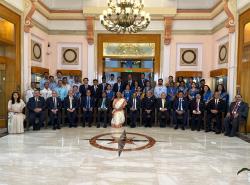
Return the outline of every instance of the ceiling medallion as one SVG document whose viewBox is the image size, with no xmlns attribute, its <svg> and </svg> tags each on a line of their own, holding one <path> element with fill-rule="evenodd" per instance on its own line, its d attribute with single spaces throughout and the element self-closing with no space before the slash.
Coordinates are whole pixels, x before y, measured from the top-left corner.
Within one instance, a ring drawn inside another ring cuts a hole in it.
<svg viewBox="0 0 250 185">
<path fill-rule="evenodd" d="M 100 20 L 101 24 L 105 27 L 105 29 L 111 32 L 123 33 L 127 32 L 132 33 L 136 33 L 145 29 L 146 29 L 149 24 L 151 19 L 149 14 L 144 11 L 143 12 L 144 5 L 144 1 L 142 0 L 108 0 L 108 7 L 110 7 L 106 10 L 103 10 L 103 14 L 100 15 Z"/>
</svg>

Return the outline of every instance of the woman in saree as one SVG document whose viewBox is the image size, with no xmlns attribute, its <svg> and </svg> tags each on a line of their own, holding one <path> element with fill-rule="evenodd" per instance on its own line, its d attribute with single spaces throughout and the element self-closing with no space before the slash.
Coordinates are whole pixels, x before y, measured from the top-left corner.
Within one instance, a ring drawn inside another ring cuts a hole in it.
<svg viewBox="0 0 250 185">
<path fill-rule="evenodd" d="M 114 128 L 121 128 L 123 124 L 125 121 L 124 108 L 126 107 L 127 103 L 125 99 L 124 97 L 123 99 L 121 92 L 117 92 L 116 95 L 117 97 L 114 99 L 113 104 L 112 118 L 111 123 L 111 127 Z"/>
</svg>

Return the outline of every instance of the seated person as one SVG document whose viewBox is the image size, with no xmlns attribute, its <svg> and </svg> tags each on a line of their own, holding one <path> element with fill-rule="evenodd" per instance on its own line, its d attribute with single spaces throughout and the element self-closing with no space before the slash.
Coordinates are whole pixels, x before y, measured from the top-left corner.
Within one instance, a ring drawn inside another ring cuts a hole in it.
<svg viewBox="0 0 250 185">
<path fill-rule="evenodd" d="M 182 130 L 185 130 L 185 127 L 187 119 L 188 102 L 184 96 L 184 94 L 181 90 L 179 93 L 178 91 L 178 98 L 174 101 L 173 106 L 173 116 L 174 124 L 176 124 L 175 129 L 178 129 L 179 125 L 181 125 Z"/>
<path fill-rule="evenodd" d="M 101 124 L 101 118 L 103 118 L 103 128 L 106 128 L 107 127 L 108 113 L 110 109 L 110 101 L 107 97 L 105 90 L 103 93 L 102 91 L 102 98 L 99 99 L 98 104 L 98 117 L 97 115 L 98 119 L 97 128 L 100 128 Z"/>
<path fill-rule="evenodd" d="M 170 117 L 169 113 L 170 109 L 170 103 L 171 102 L 167 101 L 166 97 L 167 97 L 166 93 L 162 92 L 164 93 L 161 93 L 161 98 L 157 99 L 157 105 L 158 119 L 160 122 L 160 127 L 166 127 L 167 121 L 169 125 Z"/>
<path fill-rule="evenodd" d="M 154 118 L 155 104 L 155 98 L 153 97 L 153 93 L 152 91 L 148 91 L 145 98 L 143 98 L 142 103 L 142 110 L 143 122 L 145 127 L 152 127 L 152 123 L 154 122 Z"/>
<path fill-rule="evenodd" d="M 225 131 L 224 136 L 234 137 L 236 133 L 239 126 L 240 121 L 245 121 L 247 120 L 248 112 L 248 104 L 243 101 L 242 96 L 238 94 L 238 95 L 235 96 L 235 101 L 230 104 L 229 110 L 224 121 Z"/>
<path fill-rule="evenodd" d="M 40 128 L 43 124 L 45 119 L 45 112 L 44 112 L 46 107 L 46 103 L 44 98 L 40 96 L 40 94 L 39 90 L 35 90 L 34 93 L 34 97 L 31 97 L 28 102 L 27 106 L 29 111 L 29 123 L 33 125 L 33 130 L 40 130 Z M 37 117 L 39 119 L 39 123 L 37 124 L 36 125 L 35 121 Z"/>
<path fill-rule="evenodd" d="M 130 98 L 128 102 L 129 111 L 130 117 L 130 126 L 131 128 L 135 128 L 136 126 L 136 120 L 138 119 L 140 112 L 141 102 L 140 97 L 139 99 L 136 95 L 136 92 L 134 92 Z"/>
<path fill-rule="evenodd" d="M 93 114 L 95 103 L 95 101 L 93 97 L 91 97 L 91 90 L 87 90 L 86 92 L 86 96 L 84 97 L 83 98 L 81 102 L 81 107 L 83 111 L 83 127 L 85 127 L 85 123 L 87 123 L 89 128 L 90 126 L 91 128 L 93 119 Z"/>
<path fill-rule="evenodd" d="M 123 96 L 126 100 L 128 102 L 132 94 L 132 90 L 130 90 L 130 86 L 131 85 L 127 84 L 124 91 L 123 92 Z"/>
<path fill-rule="evenodd" d="M 205 102 L 201 99 L 201 95 L 200 94 L 196 94 L 196 98 L 191 101 L 190 106 L 191 122 L 191 130 L 193 131 L 195 130 L 200 131 L 201 128 L 202 118 L 204 114 L 205 106 Z"/>
<path fill-rule="evenodd" d="M 211 130 L 212 120 L 215 119 L 215 130 L 216 134 L 220 134 L 221 132 L 222 122 L 221 124 L 222 116 L 222 112 L 226 111 L 225 110 L 225 102 L 221 99 L 220 98 L 220 94 L 217 90 L 214 94 L 214 98 L 209 101 L 207 105 L 207 123 L 205 132 L 210 132 Z"/>
<path fill-rule="evenodd" d="M 76 110 L 78 107 L 78 101 L 73 95 L 73 91 L 71 90 L 69 90 L 68 95 L 64 100 L 64 107 L 67 113 L 67 117 L 69 122 L 69 128 L 73 127 L 77 127 L 76 120 Z"/>
<path fill-rule="evenodd" d="M 60 129 L 61 118 L 61 114 L 62 104 L 61 100 L 57 95 L 56 91 L 53 90 L 52 93 L 52 97 L 49 97 L 47 100 L 47 107 L 49 111 L 49 117 L 51 122 L 53 126 L 53 130 Z"/>
</svg>

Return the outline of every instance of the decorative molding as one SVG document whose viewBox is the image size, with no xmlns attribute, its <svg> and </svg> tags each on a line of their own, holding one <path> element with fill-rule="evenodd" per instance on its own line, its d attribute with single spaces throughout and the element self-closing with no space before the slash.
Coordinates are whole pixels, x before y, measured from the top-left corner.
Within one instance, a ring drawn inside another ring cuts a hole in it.
<svg viewBox="0 0 250 185">
<path fill-rule="evenodd" d="M 59 71 L 63 74 L 61 75 L 68 76 L 80 76 L 81 78 L 82 74 L 82 71 L 80 70 L 66 70 L 62 69 L 60 70 L 60 69 L 56 71 L 58 72 Z"/>
<path fill-rule="evenodd" d="M 201 79 L 202 75 L 202 71 L 176 71 L 176 77 L 181 77 L 181 76 L 185 78 L 188 77 L 200 77 Z"/>
<path fill-rule="evenodd" d="M 226 76 L 228 75 L 228 69 L 226 68 L 220 68 L 222 69 L 218 69 L 210 71 L 210 77 L 213 77 Z"/>
<path fill-rule="evenodd" d="M 24 32 L 29 33 L 31 28 L 33 27 L 32 19 L 32 15 L 33 15 L 36 9 L 35 4 L 36 0 L 25 0 L 24 5 L 25 3 L 25 10 L 27 10 L 29 11 L 25 13 L 28 13 L 25 15 L 24 28 Z"/>
<path fill-rule="evenodd" d="M 95 44 L 94 43 L 94 17 L 92 16 L 88 16 L 90 17 L 86 17 L 86 21 L 87 27 L 86 25 L 87 29 L 87 40 L 89 45 Z"/>
<path fill-rule="evenodd" d="M 228 28 L 229 33 L 234 33 L 235 31 L 235 21 L 233 13 L 231 11 L 228 6 L 228 1 L 230 0 L 223 0 L 224 4 L 224 10 L 228 17 L 227 21 L 226 19 L 225 27 Z"/>
<path fill-rule="evenodd" d="M 31 73 L 42 74 L 45 72 L 48 72 L 49 74 L 49 69 L 35 66 L 31 66 Z"/>
<path fill-rule="evenodd" d="M 165 45 L 169 45 L 171 42 L 172 29 L 173 17 L 166 17 L 164 18 L 165 30 L 164 43 Z"/>
</svg>

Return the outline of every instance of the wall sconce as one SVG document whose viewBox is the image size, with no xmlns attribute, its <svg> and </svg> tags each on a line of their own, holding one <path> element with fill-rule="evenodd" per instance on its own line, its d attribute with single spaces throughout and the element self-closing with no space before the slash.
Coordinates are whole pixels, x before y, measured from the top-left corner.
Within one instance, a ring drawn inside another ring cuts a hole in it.
<svg viewBox="0 0 250 185">
<path fill-rule="evenodd" d="M 48 41 L 47 50 L 46 54 L 49 55 L 52 53 L 50 49 L 50 43 Z"/>
</svg>

